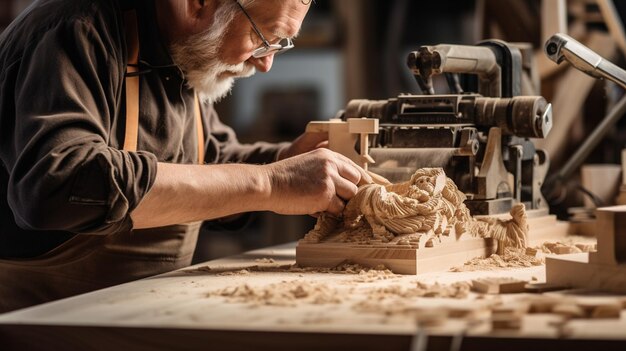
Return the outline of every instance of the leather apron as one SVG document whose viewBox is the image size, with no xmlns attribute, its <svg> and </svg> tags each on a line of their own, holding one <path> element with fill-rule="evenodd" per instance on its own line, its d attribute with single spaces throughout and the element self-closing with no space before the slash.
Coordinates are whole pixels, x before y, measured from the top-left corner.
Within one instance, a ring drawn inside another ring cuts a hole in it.
<svg viewBox="0 0 626 351">
<path fill-rule="evenodd" d="M 30 259 L 0 260 L 0 313 L 74 295 L 166 272 L 187 266 L 191 263 L 201 222 L 116 233 L 108 235 L 91 235 L 79 234 L 43 255 Z M 125 14 L 129 62 L 127 66 L 126 89 L 126 130 L 124 142 L 124 151 L 135 151 L 137 144 L 139 105 L 139 77 L 131 73 L 137 71 L 139 48 L 135 11 L 130 11 Z M 194 108 L 198 135 L 198 162 L 203 164 L 204 152 L 204 139 L 201 116 L 198 100 L 196 95 Z"/>
</svg>

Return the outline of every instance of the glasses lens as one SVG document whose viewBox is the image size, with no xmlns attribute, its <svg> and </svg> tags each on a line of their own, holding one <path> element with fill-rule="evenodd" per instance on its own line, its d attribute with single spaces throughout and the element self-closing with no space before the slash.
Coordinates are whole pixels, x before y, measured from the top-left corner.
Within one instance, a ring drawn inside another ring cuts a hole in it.
<svg viewBox="0 0 626 351">
<path fill-rule="evenodd" d="M 267 56 L 274 54 L 280 54 L 294 47 L 293 41 L 288 38 L 284 38 L 286 39 L 281 39 L 278 43 L 267 46 L 262 46 L 258 48 L 253 52 L 252 56 L 255 58 L 259 58 Z"/>
</svg>

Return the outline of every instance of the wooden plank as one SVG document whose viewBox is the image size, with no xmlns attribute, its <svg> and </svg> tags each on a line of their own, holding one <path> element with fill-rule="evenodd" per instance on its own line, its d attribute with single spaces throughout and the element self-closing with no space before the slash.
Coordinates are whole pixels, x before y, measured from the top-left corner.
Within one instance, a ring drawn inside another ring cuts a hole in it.
<svg viewBox="0 0 626 351">
<path fill-rule="evenodd" d="M 421 244 L 419 249 L 413 249 L 390 244 L 370 245 L 357 245 L 353 243 L 328 242 L 314 243 L 300 241 L 296 248 L 296 260 L 298 265 L 303 266 L 332 268 L 344 262 L 348 261 L 371 267 L 383 265 L 396 274 L 417 274 L 430 272 L 445 271 L 453 267 L 462 265 L 469 260 L 476 257 L 487 257 L 495 252 L 495 244 L 489 239 L 473 238 L 466 235 L 458 240 L 449 237 L 432 247 L 425 247 Z M 545 241 L 565 238 L 567 234 L 567 224 L 556 220 L 556 216 L 550 215 L 528 218 L 529 230 L 529 236 L 528 241 L 530 245 L 540 245 Z"/>
<path fill-rule="evenodd" d="M 490 278 L 483 278 L 472 280 L 472 289 L 478 292 L 488 294 L 499 294 L 518 293 L 525 292 L 525 287 L 528 282 L 524 280 L 521 280 L 513 278 L 503 277 L 492 277 Z"/>
<path fill-rule="evenodd" d="M 299 266 L 308 267 L 322 267 L 331 268 L 347 261 L 370 267 L 383 265 L 396 274 L 415 274 L 438 271 L 443 271 L 453 267 L 461 265 L 471 258 L 489 255 L 494 252 L 494 246 L 491 239 L 471 238 L 469 239 L 452 242 L 429 248 L 416 249 L 406 248 L 395 248 L 396 245 L 385 245 L 381 247 L 373 247 L 369 245 L 357 245 L 349 243 L 313 243 L 299 242 L 296 248 L 296 262 Z"/>
</svg>

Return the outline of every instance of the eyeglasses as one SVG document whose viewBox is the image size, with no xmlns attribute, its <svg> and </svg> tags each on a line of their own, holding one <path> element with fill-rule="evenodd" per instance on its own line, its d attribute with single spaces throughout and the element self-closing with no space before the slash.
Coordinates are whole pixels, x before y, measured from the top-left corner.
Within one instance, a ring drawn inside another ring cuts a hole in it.
<svg viewBox="0 0 626 351">
<path fill-rule="evenodd" d="M 255 32 L 259 36 L 263 43 L 263 45 L 253 51 L 252 57 L 257 58 L 268 56 L 274 54 L 279 54 L 284 52 L 294 47 L 293 41 L 289 38 L 281 38 L 278 42 L 274 44 L 270 44 L 265 38 L 258 28 L 255 23 L 245 9 L 238 0 L 234 0 L 240 8 L 244 14 L 249 20 Z"/>
</svg>

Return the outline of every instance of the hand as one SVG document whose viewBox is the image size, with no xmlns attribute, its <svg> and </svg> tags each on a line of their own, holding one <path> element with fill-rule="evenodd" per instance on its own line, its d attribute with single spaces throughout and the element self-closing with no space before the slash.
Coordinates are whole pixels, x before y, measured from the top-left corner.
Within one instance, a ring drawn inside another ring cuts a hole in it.
<svg viewBox="0 0 626 351">
<path fill-rule="evenodd" d="M 279 151 L 278 155 L 277 160 L 281 160 L 298 155 L 320 148 L 327 147 L 328 143 L 328 133 L 322 132 L 305 132 L 293 141 L 289 146 L 284 148 Z"/>
<path fill-rule="evenodd" d="M 353 197 L 357 191 L 357 184 L 365 182 L 372 183 L 371 177 L 361 168 L 345 156 L 323 148 L 318 149 L 268 165 L 268 175 L 271 187 L 268 208 L 272 211 L 282 214 L 312 214 L 320 212 L 327 212 L 337 216 L 342 213 L 346 201 Z"/>
</svg>

